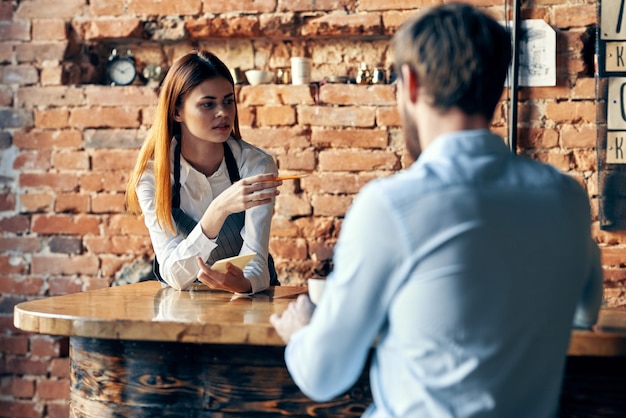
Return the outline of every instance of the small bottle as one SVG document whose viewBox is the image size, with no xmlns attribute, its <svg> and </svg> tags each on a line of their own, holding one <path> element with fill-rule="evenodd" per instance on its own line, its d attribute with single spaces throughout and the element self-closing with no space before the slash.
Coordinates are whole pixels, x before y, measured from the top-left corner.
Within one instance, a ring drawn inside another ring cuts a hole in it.
<svg viewBox="0 0 626 418">
<path fill-rule="evenodd" d="M 356 77 L 356 83 L 359 84 L 369 84 L 371 81 L 371 75 L 366 63 L 362 62 L 361 65 Z"/>
</svg>

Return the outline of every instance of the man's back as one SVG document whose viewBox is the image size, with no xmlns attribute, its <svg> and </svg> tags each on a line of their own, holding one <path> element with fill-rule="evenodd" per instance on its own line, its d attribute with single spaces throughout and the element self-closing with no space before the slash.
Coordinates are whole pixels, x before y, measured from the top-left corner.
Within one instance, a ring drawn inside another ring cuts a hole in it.
<svg viewBox="0 0 626 418">
<path fill-rule="evenodd" d="M 590 240 L 590 217 L 586 195 L 576 183 L 551 168 L 510 154 L 498 137 L 476 133 L 439 138 L 410 170 L 381 184 L 376 195 L 388 203 L 392 215 L 402 225 L 395 240 L 401 254 L 398 270 L 407 269 L 408 274 L 393 284 L 397 289 L 389 303 L 388 319 L 378 346 L 378 370 L 394 370 L 393 374 L 376 372 L 382 386 L 398 388 L 393 391 L 382 389 L 391 404 L 406 404 L 402 416 L 470 416 L 476 413 L 495 416 L 548 416 L 556 411 L 564 359 L 575 308 L 588 278 L 600 273 L 592 271 L 597 265 Z"/>
<path fill-rule="evenodd" d="M 588 282 L 596 285 L 589 290 L 591 324 L 598 309 L 601 277 L 597 248 L 590 238 L 589 208 L 584 191 L 573 181 L 552 168 L 511 154 L 500 139 L 484 130 L 459 133 L 438 139 L 411 168 L 400 174 L 368 184 L 358 196 L 347 215 L 335 252 L 335 268 L 328 280 L 324 294 L 308 326 L 292 336 L 286 351 L 286 362 L 295 381 L 308 396 L 322 401 L 348 389 L 359 374 L 376 338 L 376 354 L 370 373 L 374 402 L 365 416 L 396 417 L 547 417 L 556 413 L 562 370 L 575 308 Z"/>
</svg>

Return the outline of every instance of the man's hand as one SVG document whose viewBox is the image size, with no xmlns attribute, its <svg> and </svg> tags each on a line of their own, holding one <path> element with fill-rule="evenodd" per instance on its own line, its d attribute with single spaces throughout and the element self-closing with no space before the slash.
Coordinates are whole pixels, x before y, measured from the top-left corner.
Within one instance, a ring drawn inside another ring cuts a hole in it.
<svg viewBox="0 0 626 418">
<path fill-rule="evenodd" d="M 273 314 L 270 317 L 270 321 L 279 335 L 285 343 L 288 343 L 290 338 L 295 332 L 308 325 L 313 314 L 315 307 L 306 294 L 300 294 L 295 302 L 290 302 L 287 309 L 281 315 Z"/>
</svg>

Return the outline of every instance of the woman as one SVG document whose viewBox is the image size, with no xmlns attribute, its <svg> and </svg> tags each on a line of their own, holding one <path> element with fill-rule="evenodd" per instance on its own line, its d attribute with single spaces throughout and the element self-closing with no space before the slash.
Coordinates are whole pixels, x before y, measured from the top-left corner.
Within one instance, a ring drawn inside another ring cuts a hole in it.
<svg viewBox="0 0 626 418">
<path fill-rule="evenodd" d="M 162 84 L 153 125 L 141 149 L 126 189 L 126 203 L 130 214 L 143 214 L 155 252 L 155 275 L 175 289 L 186 289 L 197 279 L 211 288 L 233 292 L 254 293 L 270 286 L 270 269 L 268 265 L 269 234 L 277 187 L 283 183 L 275 180 L 278 168 L 270 154 L 240 139 L 233 79 L 226 65 L 211 53 L 201 51 L 183 56 L 172 65 Z M 256 253 L 255 258 L 242 270 L 230 263 L 225 274 L 209 268 L 217 260 L 236 255 Z"/>
</svg>

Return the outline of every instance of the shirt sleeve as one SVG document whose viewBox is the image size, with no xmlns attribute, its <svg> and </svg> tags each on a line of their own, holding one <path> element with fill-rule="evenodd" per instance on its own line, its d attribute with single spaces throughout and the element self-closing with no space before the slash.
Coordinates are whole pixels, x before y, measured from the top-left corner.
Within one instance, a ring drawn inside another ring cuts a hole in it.
<svg viewBox="0 0 626 418">
<path fill-rule="evenodd" d="M 245 277 L 251 282 L 251 293 L 257 293 L 269 287 L 270 277 L 268 263 L 270 230 L 275 204 L 275 200 L 268 204 L 262 205 L 246 210 L 246 214 L 245 223 L 243 231 L 243 243 L 240 254 L 245 254 L 256 253 L 255 257 L 243 270 Z M 270 155 L 259 151 L 261 154 L 255 163 L 241 169 L 241 174 L 242 178 L 263 173 L 271 173 L 277 175 L 278 171 L 274 160 Z"/>
<path fill-rule="evenodd" d="M 328 276 L 324 292 L 309 325 L 292 335 L 285 353 L 286 363 L 292 377 L 300 389 L 309 397 L 317 401 L 325 401 L 337 396 L 351 387 L 360 375 L 376 338 L 386 319 L 387 303 L 394 286 L 391 276 L 402 255 L 402 243 L 398 242 L 398 226 L 384 201 L 370 184 L 364 188 L 355 200 L 346 217 L 335 250 L 335 270 Z"/>
<path fill-rule="evenodd" d="M 573 326 L 577 328 L 583 328 L 587 329 L 596 324 L 603 297 L 603 277 L 600 251 L 596 243 L 590 239 L 589 242 L 591 263 L 590 264 L 590 270 L 580 299 L 576 308 Z"/>
<path fill-rule="evenodd" d="M 160 266 L 160 273 L 164 281 L 173 288 L 180 290 L 185 290 L 195 281 L 198 270 L 196 257 L 199 256 L 206 260 L 216 246 L 216 242 L 205 236 L 200 225 L 196 226 L 186 239 L 179 235 L 174 235 L 162 229 L 157 220 L 156 216 L 154 175 L 149 167 L 144 174 L 137 188 L 137 192 L 144 219 L 145 224 L 148 229 L 154 251 Z"/>
</svg>

